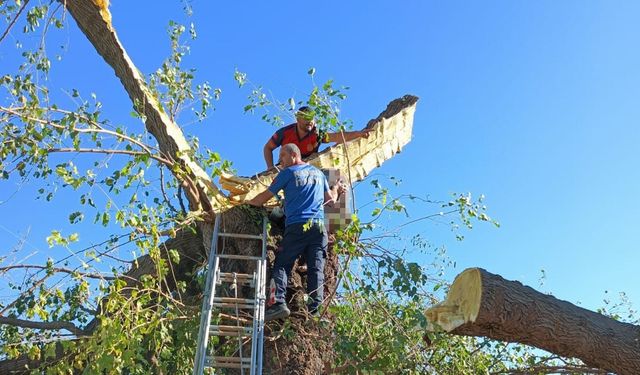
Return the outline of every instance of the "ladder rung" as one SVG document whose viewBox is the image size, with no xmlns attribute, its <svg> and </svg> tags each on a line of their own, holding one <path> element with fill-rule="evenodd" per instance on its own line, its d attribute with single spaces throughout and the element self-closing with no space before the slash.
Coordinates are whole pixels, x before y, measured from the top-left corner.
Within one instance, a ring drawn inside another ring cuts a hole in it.
<svg viewBox="0 0 640 375">
<path fill-rule="evenodd" d="M 248 357 L 235 357 L 215 356 L 206 357 L 211 360 L 228 362 L 237 363 L 250 363 L 252 358 Z"/>
<path fill-rule="evenodd" d="M 255 307 L 256 302 L 252 299 L 237 298 L 229 297 L 213 297 L 213 306 L 218 307 L 229 308 L 233 308 L 250 309 Z"/>
<path fill-rule="evenodd" d="M 235 280 L 239 283 L 252 284 L 254 280 L 254 274 L 235 273 Z M 234 273 L 222 272 L 220 272 L 219 276 L 218 281 L 229 282 L 233 282 L 234 280 Z"/>
<path fill-rule="evenodd" d="M 247 260 L 262 260 L 263 258 L 259 256 L 248 256 L 244 255 L 228 254 L 218 254 L 216 255 L 220 258 L 228 259 Z"/>
<path fill-rule="evenodd" d="M 214 325 L 210 325 L 210 335 L 219 336 L 247 337 L 252 336 L 253 332 L 253 328 L 244 326 L 234 326 Z"/>
<path fill-rule="evenodd" d="M 255 300 L 253 299 L 238 298 L 230 297 L 214 297 L 212 302 L 223 303 L 229 303 L 250 304 L 255 304 Z"/>
<path fill-rule="evenodd" d="M 218 236 L 221 237 L 226 237 L 244 239 L 251 239 L 262 240 L 264 236 L 260 235 L 243 234 L 233 233 L 219 233 Z"/>
<path fill-rule="evenodd" d="M 248 309 L 253 309 L 255 306 L 252 304 L 248 304 L 228 303 L 215 303 L 211 304 L 215 307 L 220 308 L 229 308 Z"/>
<path fill-rule="evenodd" d="M 251 369 L 251 358 L 227 357 L 216 356 L 212 357 L 208 356 L 206 358 L 206 366 L 210 367 L 221 368 L 240 368 Z"/>
</svg>

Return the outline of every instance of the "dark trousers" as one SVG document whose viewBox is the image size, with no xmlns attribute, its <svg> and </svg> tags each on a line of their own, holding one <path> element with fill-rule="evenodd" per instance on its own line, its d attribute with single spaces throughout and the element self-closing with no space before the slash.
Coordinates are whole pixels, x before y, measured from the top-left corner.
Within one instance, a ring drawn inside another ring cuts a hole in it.
<svg viewBox="0 0 640 375">
<path fill-rule="evenodd" d="M 276 286 L 275 299 L 276 303 L 285 303 L 287 281 L 290 276 L 293 265 L 296 259 L 301 255 L 305 257 L 307 265 L 307 292 L 310 298 L 309 311 L 314 312 L 319 307 L 323 299 L 324 279 L 324 269 L 328 240 L 327 233 L 323 223 L 315 223 L 305 229 L 305 223 L 295 223 L 286 227 L 282 243 L 282 250 L 277 253 L 272 274 Z"/>
</svg>

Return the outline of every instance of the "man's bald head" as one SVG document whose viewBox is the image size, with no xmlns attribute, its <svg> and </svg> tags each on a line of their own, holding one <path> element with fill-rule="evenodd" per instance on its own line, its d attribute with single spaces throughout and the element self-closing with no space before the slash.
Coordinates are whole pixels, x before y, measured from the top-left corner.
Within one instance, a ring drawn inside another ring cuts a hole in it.
<svg viewBox="0 0 640 375">
<path fill-rule="evenodd" d="M 282 150 L 288 154 L 293 156 L 294 155 L 298 157 L 299 158 L 301 158 L 301 152 L 298 146 L 293 143 L 289 143 L 282 146 Z"/>
<path fill-rule="evenodd" d="M 297 145 L 292 143 L 281 146 L 280 153 L 280 162 L 284 167 L 288 167 L 294 164 L 296 164 L 302 161 L 301 152 Z"/>
</svg>

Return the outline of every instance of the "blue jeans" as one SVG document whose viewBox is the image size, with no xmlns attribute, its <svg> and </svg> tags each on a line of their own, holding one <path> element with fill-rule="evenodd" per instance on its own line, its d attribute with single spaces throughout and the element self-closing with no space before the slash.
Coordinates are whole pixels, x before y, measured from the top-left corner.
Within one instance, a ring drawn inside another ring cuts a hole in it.
<svg viewBox="0 0 640 375">
<path fill-rule="evenodd" d="M 290 276 L 293 265 L 295 261 L 301 254 L 305 257 L 307 265 L 307 292 L 311 300 L 308 307 L 311 312 L 315 311 L 319 307 L 323 300 L 324 278 L 324 269 L 328 240 L 327 233 L 323 223 L 314 223 L 305 231 L 303 227 L 306 223 L 294 223 L 286 227 L 282 242 L 282 249 L 276 256 L 272 273 L 272 277 L 276 286 L 275 299 L 276 303 L 285 303 L 287 281 Z"/>
</svg>

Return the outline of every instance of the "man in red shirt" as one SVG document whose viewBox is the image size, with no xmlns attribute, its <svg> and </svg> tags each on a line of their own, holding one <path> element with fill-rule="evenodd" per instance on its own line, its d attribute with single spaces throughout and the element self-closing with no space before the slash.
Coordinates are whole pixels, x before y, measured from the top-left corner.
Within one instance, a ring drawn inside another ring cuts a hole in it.
<svg viewBox="0 0 640 375">
<path fill-rule="evenodd" d="M 320 144 L 333 142 L 338 143 L 349 141 L 361 136 L 367 138 L 371 129 L 364 129 L 360 131 L 356 131 L 340 133 L 335 133 L 319 132 L 315 124 L 313 117 L 313 112 L 309 107 L 305 106 L 300 108 L 296 114 L 296 123 L 278 129 L 265 145 L 263 151 L 267 169 L 273 168 L 273 150 L 276 148 L 286 144 L 293 143 L 300 149 L 302 158 L 305 158 L 318 151 Z"/>
</svg>

